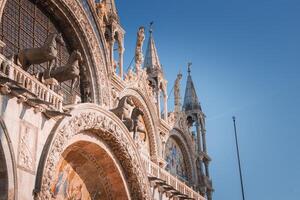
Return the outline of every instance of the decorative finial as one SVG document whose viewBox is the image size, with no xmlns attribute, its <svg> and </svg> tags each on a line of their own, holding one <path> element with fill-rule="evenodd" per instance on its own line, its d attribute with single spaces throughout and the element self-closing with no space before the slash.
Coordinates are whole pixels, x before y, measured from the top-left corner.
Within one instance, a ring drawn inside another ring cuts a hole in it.
<svg viewBox="0 0 300 200">
<path fill-rule="evenodd" d="M 178 74 L 179 75 L 183 76 L 182 75 L 181 69 L 180 68 Z"/>
<path fill-rule="evenodd" d="M 190 75 L 191 69 L 192 62 L 189 62 L 188 65 L 188 72 Z"/>
<path fill-rule="evenodd" d="M 150 22 L 149 31 L 151 35 L 153 31 L 153 29 L 152 29 L 154 22 L 154 21 L 152 21 Z"/>
</svg>

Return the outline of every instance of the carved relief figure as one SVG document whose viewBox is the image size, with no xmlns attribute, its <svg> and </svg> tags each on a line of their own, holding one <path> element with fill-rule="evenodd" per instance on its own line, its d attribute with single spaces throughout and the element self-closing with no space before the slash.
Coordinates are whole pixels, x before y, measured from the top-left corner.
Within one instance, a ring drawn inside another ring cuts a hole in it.
<svg viewBox="0 0 300 200">
<path fill-rule="evenodd" d="M 141 65 L 143 61 L 143 57 L 142 50 L 143 43 L 145 39 L 145 35 L 144 33 L 145 29 L 144 27 L 140 27 L 137 33 L 137 38 L 135 54 L 135 61 L 137 73 L 138 73 L 141 68 Z"/>
<path fill-rule="evenodd" d="M 21 50 L 15 57 L 15 63 L 21 65 L 24 70 L 27 71 L 32 64 L 39 64 L 47 62 L 49 62 L 49 64 L 45 78 L 50 78 L 50 73 L 57 61 L 57 54 L 58 52 L 57 47 L 57 43 L 64 45 L 64 42 L 61 34 L 53 33 L 48 36 L 43 46 L 36 48 L 30 48 Z"/>
<path fill-rule="evenodd" d="M 37 128 L 32 126 L 27 123 L 23 122 L 20 127 L 20 134 L 19 149 L 18 162 L 19 166 L 20 166 L 27 170 L 34 171 L 35 166 L 35 162 L 36 156 L 35 157 L 36 151 L 36 142 L 37 132 Z"/>
<path fill-rule="evenodd" d="M 33 162 L 33 158 L 32 154 L 31 149 L 29 149 L 27 145 L 28 145 L 29 141 L 28 141 L 30 137 L 29 134 L 30 131 L 26 126 L 23 134 L 20 140 L 20 145 L 19 160 L 19 164 L 23 165 L 24 167 L 28 169 L 32 169 Z"/>
<path fill-rule="evenodd" d="M 100 23 L 103 24 L 104 24 L 105 20 L 109 19 L 107 18 L 107 14 L 106 1 L 104 0 L 100 1 L 102 2 L 96 3 L 96 11 L 99 18 L 100 19 Z"/>
</svg>

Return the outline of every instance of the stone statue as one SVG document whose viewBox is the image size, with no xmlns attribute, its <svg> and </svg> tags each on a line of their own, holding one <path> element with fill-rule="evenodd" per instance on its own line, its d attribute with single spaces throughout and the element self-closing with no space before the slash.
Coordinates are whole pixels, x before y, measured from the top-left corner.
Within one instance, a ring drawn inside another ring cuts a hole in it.
<svg viewBox="0 0 300 200">
<path fill-rule="evenodd" d="M 135 61 L 137 73 L 138 73 L 141 68 L 141 65 L 143 61 L 143 57 L 142 50 L 143 43 L 145 39 L 145 35 L 144 33 L 145 29 L 144 27 L 140 27 L 137 33 L 137 38 L 135 54 Z"/>
<path fill-rule="evenodd" d="M 100 19 L 100 23 L 103 25 L 105 21 L 106 19 L 107 21 L 107 14 L 106 1 L 104 0 L 100 1 L 102 2 L 96 3 L 96 11 L 99 18 Z"/>
<path fill-rule="evenodd" d="M 180 72 L 177 76 L 176 81 L 175 79 L 174 91 L 175 107 L 175 111 L 179 112 L 180 111 L 176 109 L 180 109 L 181 105 L 180 104 L 180 83 L 182 76 L 182 75 Z"/>
<path fill-rule="evenodd" d="M 120 118 L 123 122 L 125 122 L 129 120 L 131 120 L 131 113 L 133 109 L 134 105 L 133 101 L 132 101 L 131 97 L 126 96 L 122 98 L 121 99 L 119 102 L 117 107 L 111 110 L 114 114 Z"/>
<path fill-rule="evenodd" d="M 54 78 L 60 83 L 68 80 L 72 80 L 71 88 L 73 89 L 78 87 L 79 85 L 80 75 L 79 77 L 80 71 L 80 65 L 82 62 L 82 58 L 81 53 L 77 50 L 76 50 L 72 52 L 65 66 L 61 66 L 56 68 L 51 71 L 50 76 Z M 38 76 L 42 76 L 38 78 L 40 78 L 44 77 L 44 75 L 40 75 Z"/>
<path fill-rule="evenodd" d="M 146 130 L 145 126 L 143 122 L 143 117 L 144 113 L 143 112 L 140 108 L 136 107 L 135 107 L 132 112 L 131 117 L 133 123 L 130 131 L 133 131 L 133 137 L 134 141 L 136 138 L 136 134 L 139 133 L 139 134 L 142 133 L 144 134 L 143 139 L 144 142 L 146 139 Z"/>
<path fill-rule="evenodd" d="M 83 102 L 92 102 L 92 98 L 91 85 L 88 74 L 88 70 L 87 70 L 86 66 L 83 65 L 81 69 L 82 71 L 81 75 L 81 79 L 80 83 L 82 88 L 82 92 L 83 94 L 82 93 Z"/>
<path fill-rule="evenodd" d="M 142 110 L 134 105 L 133 101 L 131 97 L 125 96 L 119 101 L 117 108 L 110 110 L 117 116 L 118 116 L 130 132 L 133 132 L 133 138 L 135 139 L 137 133 L 144 133 L 144 142 L 146 139 L 146 130 L 142 117 L 144 114 Z"/>
<path fill-rule="evenodd" d="M 57 47 L 57 43 L 64 45 L 64 42 L 61 34 L 55 33 L 53 33 L 49 35 L 45 41 L 43 46 L 36 48 L 30 48 L 21 50 L 16 56 L 15 54 L 15 60 L 16 64 L 21 65 L 24 70 L 27 71 L 32 64 L 39 64 L 47 62 L 49 62 L 49 65 L 45 78 L 50 78 L 50 73 L 54 65 L 56 64 L 57 60 L 57 56 L 58 52 Z"/>
</svg>

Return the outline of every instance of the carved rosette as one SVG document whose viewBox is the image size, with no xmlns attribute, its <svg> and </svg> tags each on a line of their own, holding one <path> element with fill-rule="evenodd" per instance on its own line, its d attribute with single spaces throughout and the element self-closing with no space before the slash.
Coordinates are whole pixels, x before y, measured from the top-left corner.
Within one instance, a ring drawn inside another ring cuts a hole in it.
<svg viewBox="0 0 300 200">
<path fill-rule="evenodd" d="M 145 173 L 133 145 L 131 145 L 125 133 L 114 120 L 103 114 L 92 112 L 78 114 L 73 117 L 61 128 L 57 132 L 54 138 L 47 157 L 41 184 L 41 190 L 37 195 L 36 199 L 43 200 L 53 199 L 52 195 L 50 192 L 50 187 L 54 179 L 56 167 L 63 152 L 67 147 L 68 142 L 72 137 L 85 131 L 91 131 L 108 144 L 119 161 L 124 171 L 131 195 L 131 198 L 136 200 L 143 199 L 149 199 L 149 188 Z"/>
</svg>

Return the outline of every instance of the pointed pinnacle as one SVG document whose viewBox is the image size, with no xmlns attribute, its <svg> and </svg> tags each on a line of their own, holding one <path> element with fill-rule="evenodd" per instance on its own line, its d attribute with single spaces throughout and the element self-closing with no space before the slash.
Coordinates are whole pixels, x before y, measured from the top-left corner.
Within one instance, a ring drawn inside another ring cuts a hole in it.
<svg viewBox="0 0 300 200">
<path fill-rule="evenodd" d="M 149 31 L 151 35 L 153 31 L 153 27 L 154 21 L 151 21 L 149 27 Z"/>
<path fill-rule="evenodd" d="M 188 65 L 188 72 L 190 75 L 191 69 L 192 62 L 189 62 Z"/>
</svg>

